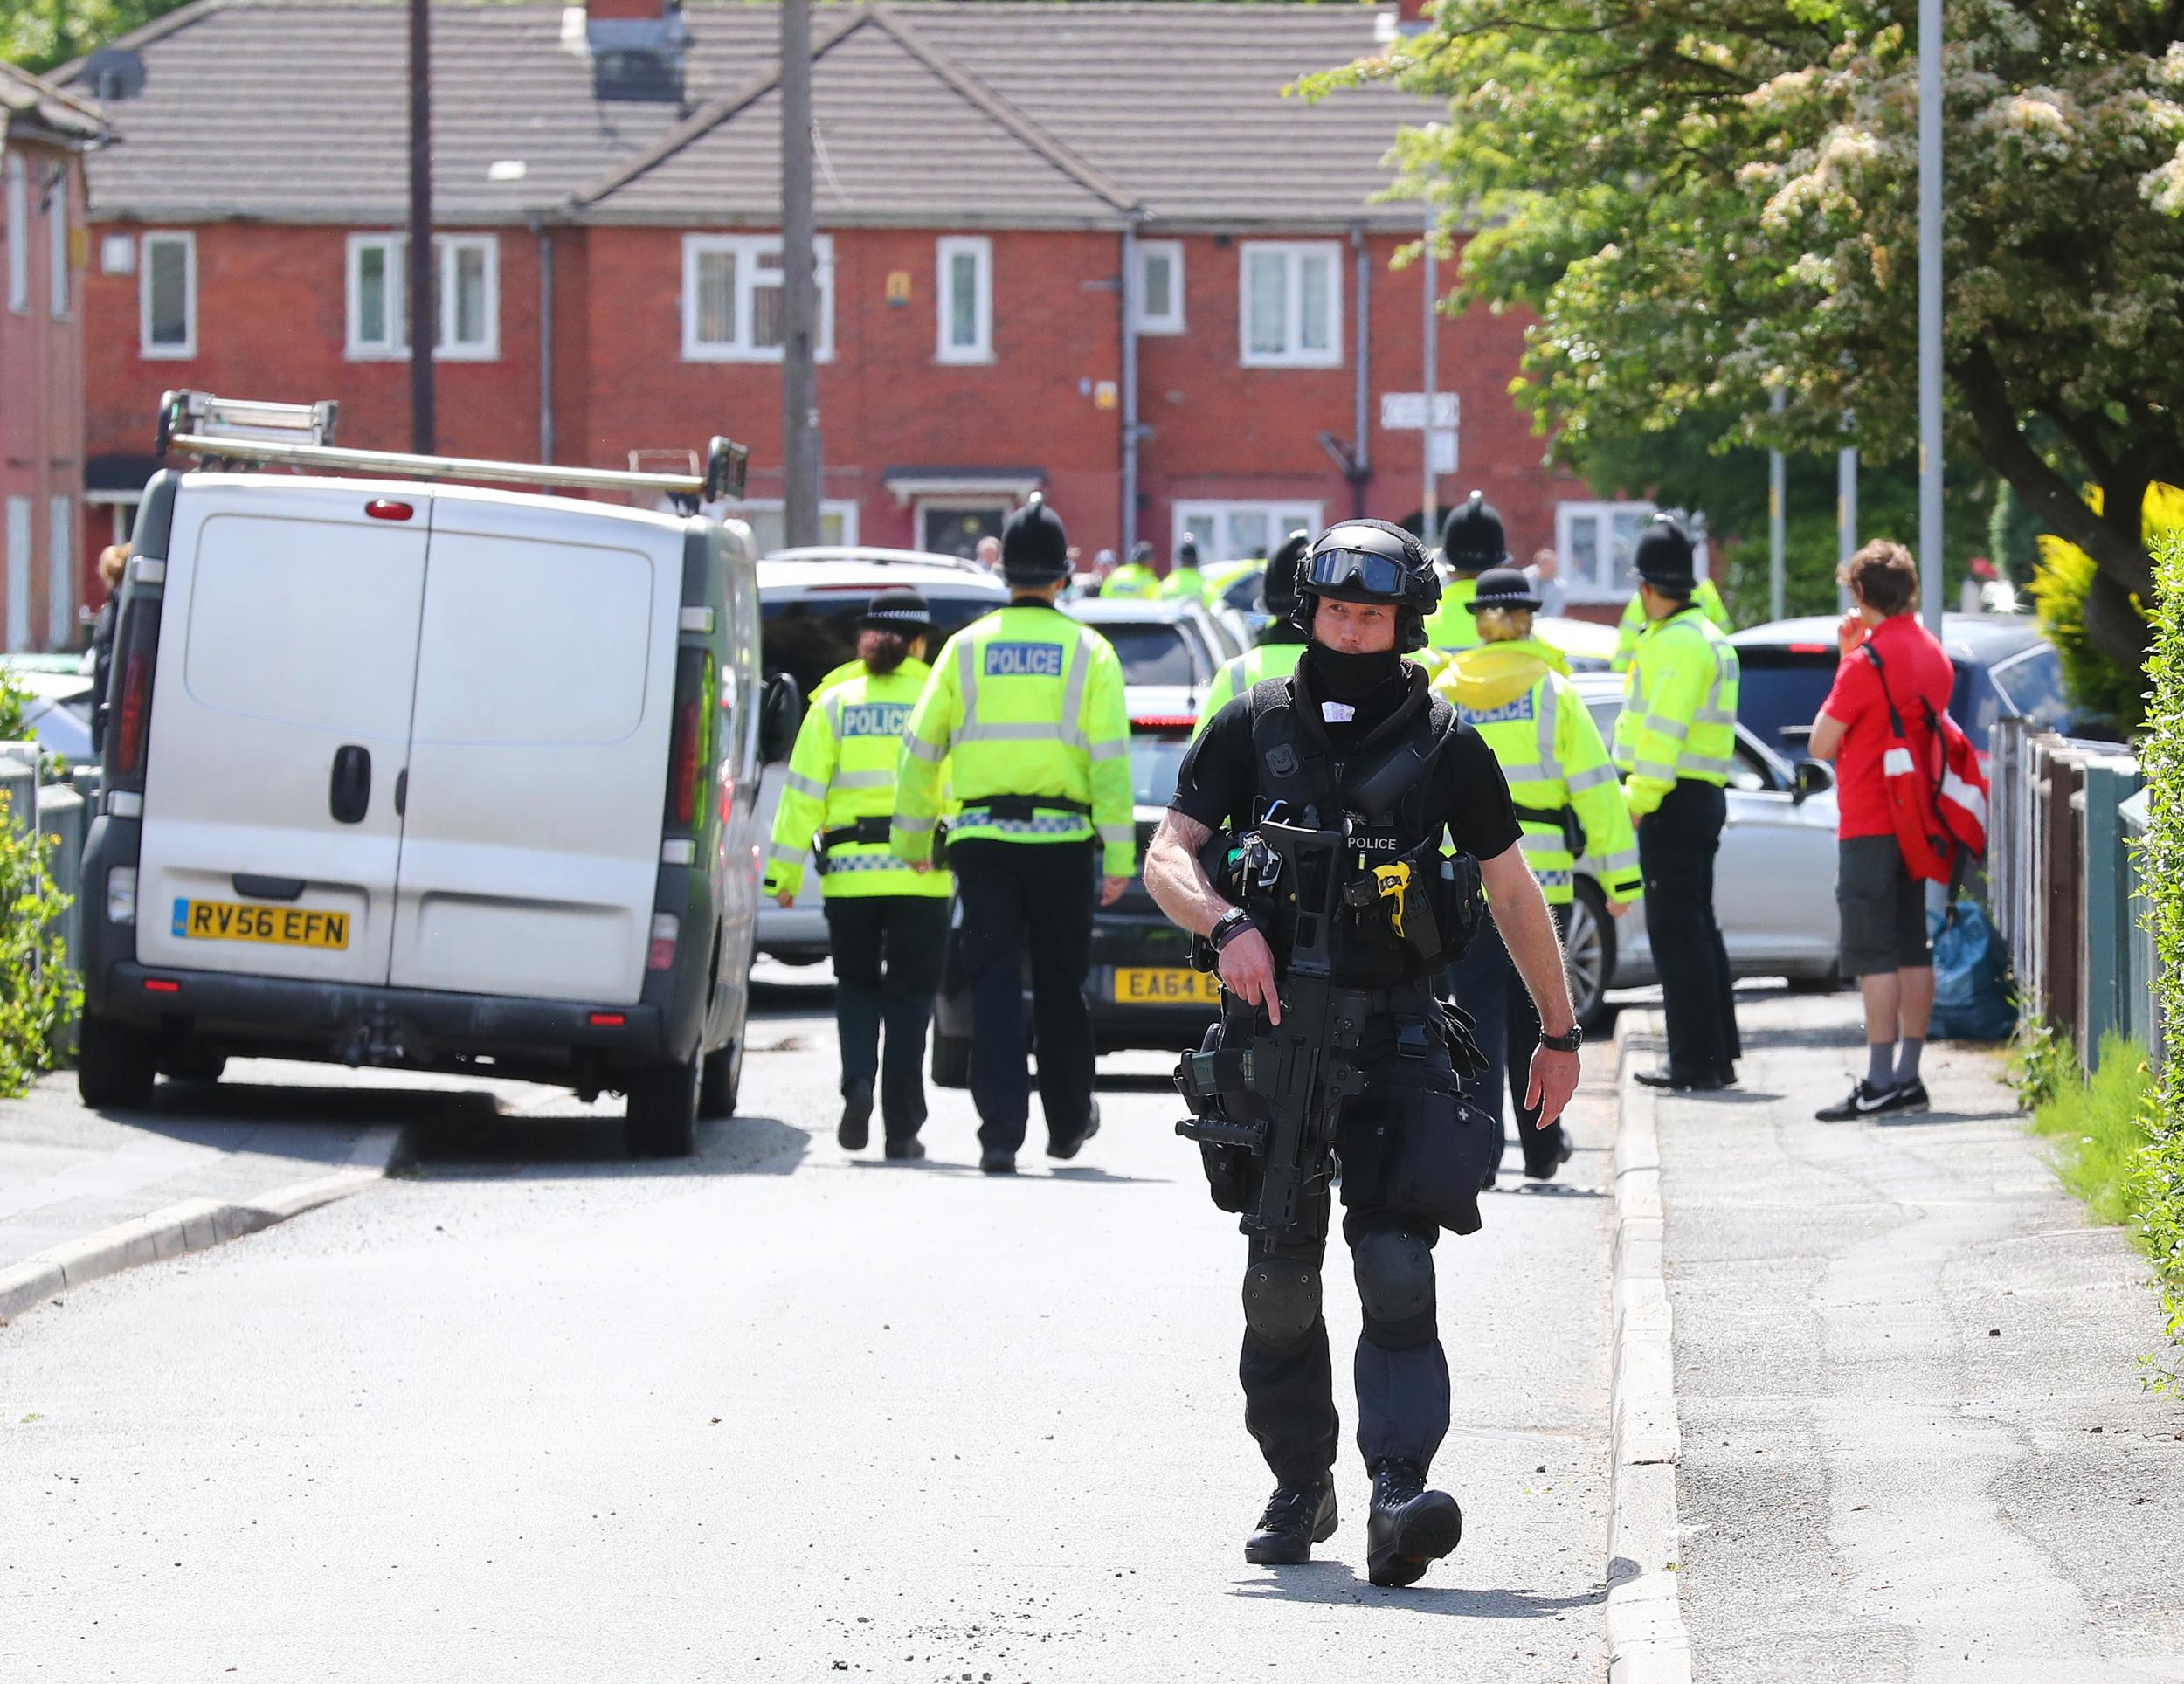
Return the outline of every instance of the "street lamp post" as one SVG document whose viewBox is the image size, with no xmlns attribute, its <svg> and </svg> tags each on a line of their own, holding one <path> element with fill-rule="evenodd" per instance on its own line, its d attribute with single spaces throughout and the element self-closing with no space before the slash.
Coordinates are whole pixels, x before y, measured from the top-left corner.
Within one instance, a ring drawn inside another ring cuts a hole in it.
<svg viewBox="0 0 2184 1684">
<path fill-rule="evenodd" d="M 1942 630 L 1944 515 L 1943 508 L 1942 224 L 1942 0 L 1918 0 L 1919 263 L 1918 314 L 1919 537 L 1922 600 L 1926 624 L 1938 637 Z"/>
</svg>

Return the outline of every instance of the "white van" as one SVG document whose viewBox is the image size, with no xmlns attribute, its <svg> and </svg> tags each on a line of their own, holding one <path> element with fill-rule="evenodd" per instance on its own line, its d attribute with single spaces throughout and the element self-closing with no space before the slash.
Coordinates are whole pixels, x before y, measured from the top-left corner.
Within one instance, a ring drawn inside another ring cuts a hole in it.
<svg viewBox="0 0 2184 1684">
<path fill-rule="evenodd" d="M 450 482 L 456 474 L 657 491 L 659 477 L 387 457 L 388 472 L 446 469 L 450 480 L 162 471 L 146 487 L 123 592 L 104 735 L 104 794 L 86 845 L 79 1088 L 93 1106 L 144 1104 L 156 1073 L 215 1078 L 230 1054 L 501 1074 L 626 1095 L 630 1149 L 641 1155 L 687 1155 L 700 1116 L 732 1113 L 740 1067 L 757 892 L 761 701 L 757 587 L 747 532 L 736 524 Z M 377 466 L 370 452 L 224 440 L 218 455 L 309 467 Z M 211 440 L 184 434 L 175 445 L 211 455 Z"/>
</svg>

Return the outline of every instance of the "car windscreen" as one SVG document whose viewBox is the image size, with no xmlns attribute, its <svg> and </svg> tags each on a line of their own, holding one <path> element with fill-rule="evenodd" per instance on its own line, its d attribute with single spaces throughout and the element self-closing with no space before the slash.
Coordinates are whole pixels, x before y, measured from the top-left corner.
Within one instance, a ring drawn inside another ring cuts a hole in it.
<svg viewBox="0 0 2184 1684">
<path fill-rule="evenodd" d="M 1129 750 L 1135 804 L 1165 807 L 1174 795 L 1180 764 L 1192 740 L 1186 735 L 1134 732 L 1129 741 Z"/>
<path fill-rule="evenodd" d="M 2036 647 L 1992 666 L 1987 678 L 2017 714 L 2048 728 L 2066 732 L 2075 724 L 2075 712 L 2065 692 L 2059 657 L 2052 647 Z"/>
<path fill-rule="evenodd" d="M 839 666 L 854 658 L 858 618 L 865 611 L 874 587 L 762 602 L 762 659 L 765 671 L 790 673 L 807 700 L 819 680 Z M 990 596 L 950 593 L 928 588 L 923 591 L 943 641 L 965 624 L 1002 605 Z"/>
<path fill-rule="evenodd" d="M 1197 643 L 1178 623 L 1162 621 L 1102 621 L 1093 623 L 1093 628 L 1107 638 L 1121 660 L 1126 685 L 1190 686 L 1211 678 L 1210 671 L 1201 672 L 1195 653 Z"/>
</svg>

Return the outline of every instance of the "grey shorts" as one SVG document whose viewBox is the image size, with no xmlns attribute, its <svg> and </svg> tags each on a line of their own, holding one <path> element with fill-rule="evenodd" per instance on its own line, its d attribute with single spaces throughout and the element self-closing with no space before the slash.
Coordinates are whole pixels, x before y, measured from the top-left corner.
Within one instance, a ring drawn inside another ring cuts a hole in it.
<svg viewBox="0 0 2184 1684">
<path fill-rule="evenodd" d="M 1840 839 L 1837 891 L 1841 928 L 1841 970 L 1852 977 L 1930 965 L 1932 958 L 1927 935 L 1925 885 L 1910 875 L 1893 835 Z"/>
</svg>

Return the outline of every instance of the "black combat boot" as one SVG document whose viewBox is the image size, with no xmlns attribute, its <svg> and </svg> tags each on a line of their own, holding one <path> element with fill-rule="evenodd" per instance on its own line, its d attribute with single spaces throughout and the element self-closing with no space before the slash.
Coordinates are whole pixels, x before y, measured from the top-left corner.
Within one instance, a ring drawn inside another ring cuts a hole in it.
<svg viewBox="0 0 2184 1684">
<path fill-rule="evenodd" d="M 1368 1521 L 1367 1555 L 1369 1582 L 1378 1586 L 1406 1586 L 1420 1578 L 1432 1561 L 1453 1552 L 1462 1535 L 1462 1512 L 1455 1499 L 1444 1492 L 1425 1489 L 1423 1471 L 1414 1463 L 1390 1459 L 1379 1462 L 1374 1470 L 1374 1486 Z"/>
<path fill-rule="evenodd" d="M 858 1084 L 845 1090 L 843 1109 L 837 1133 L 838 1144 L 846 1150 L 861 1150 L 867 1145 L 869 1138 L 869 1122 L 874 1107 L 874 1089 L 870 1084 Z"/>
<path fill-rule="evenodd" d="M 1306 1484 L 1278 1484 L 1254 1531 L 1246 1542 L 1246 1560 L 1257 1564 L 1300 1564 L 1310 1561 L 1311 1545 L 1330 1537 L 1337 1528 L 1337 1501 L 1331 1471 Z"/>
</svg>

